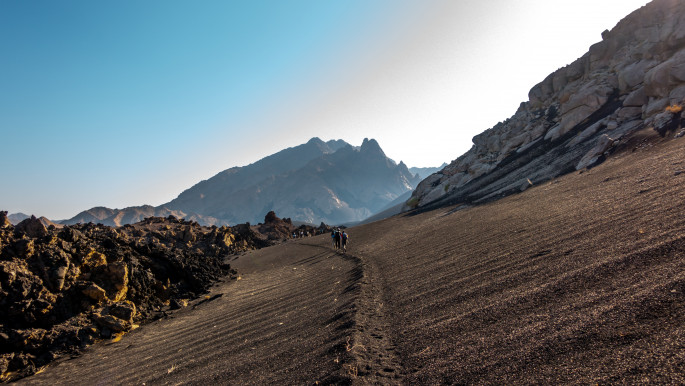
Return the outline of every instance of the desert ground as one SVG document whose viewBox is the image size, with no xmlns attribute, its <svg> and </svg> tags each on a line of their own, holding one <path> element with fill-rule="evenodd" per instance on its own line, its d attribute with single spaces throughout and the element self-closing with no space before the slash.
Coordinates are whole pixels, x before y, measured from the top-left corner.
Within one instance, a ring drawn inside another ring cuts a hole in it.
<svg viewBox="0 0 685 386">
<path fill-rule="evenodd" d="M 117 342 L 95 345 L 79 357 L 63 359 L 18 383 L 37 384 L 412 384 L 546 384 L 569 383 L 630 384 L 685 384 L 685 138 L 666 141 L 646 132 L 596 168 L 567 175 L 491 203 L 473 207 L 454 206 L 420 213 L 412 213 L 349 229 L 350 247 L 345 255 L 332 249 L 328 235 L 294 241 L 231 258 L 241 278 L 220 282 L 205 296 L 179 311 L 127 334 Z"/>
</svg>

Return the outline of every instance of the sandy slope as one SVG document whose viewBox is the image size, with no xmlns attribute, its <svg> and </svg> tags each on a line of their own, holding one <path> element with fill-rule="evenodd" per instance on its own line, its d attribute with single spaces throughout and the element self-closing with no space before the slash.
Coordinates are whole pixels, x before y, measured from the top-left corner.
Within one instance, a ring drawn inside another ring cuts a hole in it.
<svg viewBox="0 0 685 386">
<path fill-rule="evenodd" d="M 243 280 L 219 284 L 210 295 L 223 295 L 133 332 L 115 344 L 95 347 L 79 358 L 55 365 L 24 381 L 31 383 L 178 383 L 312 383 L 316 381 L 393 384 L 478 383 L 685 383 L 685 172 L 685 139 L 650 145 L 651 139 L 587 172 L 572 174 L 497 202 L 474 208 L 447 208 L 352 228 L 350 251 L 345 257 L 330 250 L 326 236 L 265 249 L 233 261 Z"/>
</svg>

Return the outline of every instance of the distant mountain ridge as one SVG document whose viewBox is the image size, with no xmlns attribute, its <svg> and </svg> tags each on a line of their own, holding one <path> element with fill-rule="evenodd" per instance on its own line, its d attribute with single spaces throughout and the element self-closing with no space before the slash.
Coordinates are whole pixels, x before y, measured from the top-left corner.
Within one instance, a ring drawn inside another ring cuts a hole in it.
<svg viewBox="0 0 685 386">
<path fill-rule="evenodd" d="M 304 144 L 285 149 L 246 166 L 229 168 L 206 180 L 201 181 L 183 192 L 175 199 L 157 207 L 147 205 L 120 209 L 97 207 L 82 212 L 63 223 L 68 224 L 83 222 L 101 223 L 105 225 L 118 226 L 137 222 L 147 217 L 166 217 L 170 215 L 196 221 L 204 225 L 227 225 L 247 222 L 256 223 L 262 221 L 266 212 L 275 211 L 280 217 L 287 217 L 297 222 L 338 224 L 360 221 L 383 209 L 390 203 L 413 190 L 421 179 L 418 174 L 412 173 L 403 162 L 397 163 L 387 157 L 376 140 L 366 138 L 360 146 L 355 147 L 342 140 L 333 140 L 325 142 L 318 138 L 313 138 Z"/>
<path fill-rule="evenodd" d="M 421 179 L 424 179 L 432 174 L 436 173 L 444 168 L 448 165 L 447 163 L 443 163 L 441 166 L 437 167 L 413 167 L 409 168 L 409 171 L 413 174 L 418 174 Z"/>
<path fill-rule="evenodd" d="M 32 216 L 19 212 L 21 213 L 17 213 L 9 214 L 7 217 L 10 222 L 14 225 L 16 225 L 22 221 L 26 219 L 31 217 Z"/>
<path fill-rule="evenodd" d="M 172 216 L 194 221 L 206 226 L 217 225 L 224 225 L 226 222 L 207 216 L 203 216 L 193 213 L 188 213 L 181 211 L 176 211 L 170 210 L 164 207 L 155 207 L 147 205 L 117 209 L 112 209 L 104 207 L 95 207 L 81 212 L 70 219 L 61 221 L 61 224 L 70 225 L 80 223 L 93 223 L 116 227 L 128 224 L 136 223 L 150 217 L 165 217 Z"/>
</svg>

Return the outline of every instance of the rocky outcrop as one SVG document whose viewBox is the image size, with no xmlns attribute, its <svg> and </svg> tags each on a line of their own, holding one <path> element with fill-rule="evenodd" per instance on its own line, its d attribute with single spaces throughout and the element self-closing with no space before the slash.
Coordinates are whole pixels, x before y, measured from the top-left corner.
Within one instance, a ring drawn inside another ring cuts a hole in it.
<svg viewBox="0 0 685 386">
<path fill-rule="evenodd" d="M 404 210 L 455 203 L 478 203 L 521 191 L 521 187 L 539 183 L 571 171 L 591 167 L 602 161 L 615 147 L 639 129 L 654 129 L 662 136 L 676 136 L 682 127 L 681 111 L 685 100 L 685 3 L 666 0 L 655 0 L 624 18 L 613 30 L 602 33 L 602 41 L 591 46 L 589 52 L 571 64 L 551 74 L 529 91 L 529 101 L 523 103 L 511 118 L 474 137 L 472 148 L 440 171 L 423 180 L 404 206 Z"/>
<path fill-rule="evenodd" d="M 0 211 L 0 228 L 4 228 L 7 227 L 12 226 L 12 222 L 9 220 L 7 211 Z"/>
<path fill-rule="evenodd" d="M 0 227 L 0 380 L 10 380 L 30 374 L 62 354 L 72 354 L 100 339 L 108 339 L 130 330 L 172 308 L 181 306 L 205 291 L 217 279 L 234 273 L 224 258 L 239 252 L 271 245 L 266 237 L 257 233 L 247 224 L 234 227 L 203 227 L 195 222 L 168 218 L 149 218 L 142 222 L 117 228 L 89 223 L 63 227 L 45 226 L 38 218 L 31 217 L 14 226 L 5 222 Z M 0 212 L 0 221 L 5 216 L 7 212 Z"/>
<path fill-rule="evenodd" d="M 295 227 L 290 218 L 280 219 L 282 218 L 277 217 L 274 211 L 269 211 L 264 219 L 264 223 L 258 224 L 258 230 L 260 234 L 266 235 L 269 240 L 281 240 L 291 238 Z"/>
</svg>

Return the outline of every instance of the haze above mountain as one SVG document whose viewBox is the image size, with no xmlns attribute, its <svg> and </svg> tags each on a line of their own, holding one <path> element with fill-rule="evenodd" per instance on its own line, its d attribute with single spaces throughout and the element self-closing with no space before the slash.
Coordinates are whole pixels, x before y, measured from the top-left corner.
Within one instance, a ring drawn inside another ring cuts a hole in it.
<svg viewBox="0 0 685 386">
<path fill-rule="evenodd" d="M 266 213 L 272 210 L 282 217 L 288 217 L 295 221 L 314 223 L 324 222 L 334 224 L 360 221 L 387 207 L 390 203 L 412 191 L 424 176 L 440 168 L 415 168 L 417 174 L 412 173 L 404 163 L 397 163 L 386 156 L 377 141 L 365 138 L 360 147 L 355 147 L 342 140 L 333 140 L 325 142 L 318 138 L 313 138 L 307 143 L 280 151 L 247 166 L 230 168 L 187 189 L 171 202 L 155 207 L 147 205 L 120 209 L 98 207 L 87 210 L 64 222 L 68 224 L 91 222 L 117 226 L 136 222 L 151 216 L 165 217 L 171 215 L 196 221 L 206 225 L 220 225 L 262 221 Z"/>
</svg>

